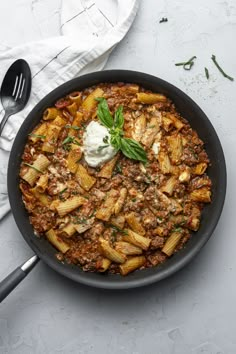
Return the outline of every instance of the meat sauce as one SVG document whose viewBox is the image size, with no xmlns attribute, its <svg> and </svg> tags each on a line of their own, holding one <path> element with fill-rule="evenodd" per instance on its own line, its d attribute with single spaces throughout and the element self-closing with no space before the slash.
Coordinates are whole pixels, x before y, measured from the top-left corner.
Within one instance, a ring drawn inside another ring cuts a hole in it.
<svg viewBox="0 0 236 354">
<path fill-rule="evenodd" d="M 114 250 L 118 250 L 118 245 L 125 242 L 128 229 L 149 240 L 149 246 L 145 249 L 141 247 L 138 253 L 142 261 L 139 267 L 133 268 L 129 271 L 157 266 L 185 246 L 190 237 L 195 237 L 194 233 L 199 229 L 202 207 L 211 201 L 211 181 L 206 172 L 209 164 L 209 160 L 202 141 L 190 126 L 187 120 L 180 116 L 171 100 L 162 95 L 153 98 L 149 103 L 139 97 L 139 93 L 154 94 L 136 85 L 123 83 L 111 84 L 104 83 L 67 96 L 55 103 L 56 116 L 47 120 L 44 115 L 39 124 L 30 135 L 22 156 L 20 188 L 25 206 L 29 213 L 29 219 L 38 237 L 47 237 L 47 232 L 52 229 L 58 240 L 67 246 L 65 252 L 60 250 L 56 255 L 59 261 L 76 264 L 85 271 L 99 272 L 102 260 L 109 258 L 109 266 L 105 270 L 111 273 L 128 274 L 121 271 L 121 263 L 110 259 L 101 247 L 101 237 Z M 88 166 L 83 156 L 83 138 L 87 125 L 93 120 L 98 121 L 96 100 L 89 109 L 83 103 L 89 95 L 91 96 L 97 88 L 102 90 L 102 97 L 106 98 L 111 114 L 122 104 L 125 123 L 124 124 L 124 136 L 137 140 L 146 151 L 148 160 L 146 164 L 127 158 L 120 152 L 115 156 L 116 160 L 109 178 L 100 176 L 105 164 L 95 168 Z M 94 180 L 93 186 L 86 191 L 75 173 L 68 168 L 68 156 L 77 143 L 78 162 Z M 59 115 L 65 122 L 56 140 L 49 143 L 53 146 L 53 152 L 42 151 L 47 135 L 47 129 L 42 135 L 37 134 L 44 123 L 48 127 Z M 48 158 L 49 166 L 38 174 L 38 178 L 32 186 L 24 180 L 24 176 L 42 152 Z M 106 221 L 96 216 L 112 191 L 114 200 L 118 201 L 121 194 L 122 189 L 125 197 L 118 213 L 113 210 Z M 82 196 L 84 204 L 61 216 L 55 206 L 75 196 Z M 180 237 L 170 252 L 165 246 L 171 236 L 180 232 Z M 37 189 L 39 177 L 46 174 L 47 184 L 42 193 Z M 123 253 L 124 264 L 134 255 Z M 75 227 L 77 231 L 66 233 L 67 226 Z M 73 126 L 79 112 L 80 122 Z M 158 151 L 152 148 L 153 144 L 158 144 Z"/>
</svg>

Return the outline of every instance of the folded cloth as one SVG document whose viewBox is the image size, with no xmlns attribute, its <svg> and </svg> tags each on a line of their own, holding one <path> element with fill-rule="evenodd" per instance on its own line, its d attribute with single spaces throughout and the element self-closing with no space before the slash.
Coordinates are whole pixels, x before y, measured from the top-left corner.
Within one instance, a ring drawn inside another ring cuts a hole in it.
<svg viewBox="0 0 236 354">
<path fill-rule="evenodd" d="M 4 129 L 0 138 L 0 220 L 10 209 L 7 193 L 7 186 L 6 179 L 9 154 L 13 141 L 18 130 L 26 116 L 30 112 L 37 102 L 52 90 L 63 83 L 79 75 L 94 71 L 101 70 L 105 65 L 109 55 L 117 43 L 121 41 L 129 29 L 135 17 L 138 7 L 138 0 L 63 0 L 61 10 L 61 36 L 50 38 L 40 41 L 28 43 L 17 47 L 11 48 L 0 45 L 0 60 L 1 64 L 0 73 L 0 82 L 1 82 L 8 68 L 16 59 L 23 58 L 29 63 L 32 74 L 32 89 L 30 99 L 25 109 L 17 114 L 10 117 Z M 3 110 L 0 105 L 0 120 L 3 116 Z"/>
</svg>

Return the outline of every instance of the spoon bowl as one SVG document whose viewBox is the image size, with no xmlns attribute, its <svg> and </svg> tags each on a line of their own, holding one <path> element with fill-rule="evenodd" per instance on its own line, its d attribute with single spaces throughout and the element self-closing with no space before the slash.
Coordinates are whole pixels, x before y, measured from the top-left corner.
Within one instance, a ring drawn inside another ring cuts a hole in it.
<svg viewBox="0 0 236 354">
<path fill-rule="evenodd" d="M 0 96 L 2 105 L 5 111 L 5 114 L 0 124 L 0 136 L 2 132 L 7 121 L 10 116 L 20 111 L 24 108 L 28 101 L 30 95 L 31 87 L 31 73 L 30 68 L 27 62 L 22 59 L 18 59 L 11 65 L 6 74 L 3 80 L 0 92 Z"/>
</svg>

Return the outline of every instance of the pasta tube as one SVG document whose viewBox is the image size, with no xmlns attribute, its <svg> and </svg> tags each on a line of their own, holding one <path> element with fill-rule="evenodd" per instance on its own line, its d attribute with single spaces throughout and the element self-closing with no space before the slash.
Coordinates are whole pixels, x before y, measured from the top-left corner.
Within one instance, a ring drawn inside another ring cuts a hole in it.
<svg viewBox="0 0 236 354">
<path fill-rule="evenodd" d="M 96 217 L 99 219 L 104 221 L 108 221 L 113 213 L 114 207 L 115 202 L 116 204 L 117 196 L 117 192 L 113 189 L 108 192 L 106 200 L 104 202 L 97 211 L 96 213 Z"/>
<path fill-rule="evenodd" d="M 102 259 L 97 261 L 96 266 L 96 270 L 99 272 L 103 272 L 107 271 L 111 263 L 111 260 L 107 258 L 102 258 Z"/>
<path fill-rule="evenodd" d="M 77 180 L 82 188 L 87 191 L 89 191 L 95 183 L 96 182 L 96 178 L 93 178 L 95 177 L 89 175 L 86 169 L 83 165 L 79 164 L 78 165 L 77 170 L 75 175 Z"/>
<path fill-rule="evenodd" d="M 160 102 L 166 102 L 167 100 L 166 96 L 162 95 L 164 94 L 148 93 L 140 92 L 138 93 L 137 94 L 137 101 L 142 103 L 145 104 L 152 104 Z"/>
<path fill-rule="evenodd" d="M 120 193 L 120 195 L 114 206 L 114 214 L 117 215 L 119 214 L 122 209 L 126 199 L 127 195 L 127 189 L 125 188 L 121 188 Z"/>
<path fill-rule="evenodd" d="M 58 213 L 61 217 L 69 213 L 73 210 L 84 204 L 87 200 L 84 198 L 80 196 L 76 196 L 72 197 L 63 202 L 59 202 L 59 204 L 55 207 Z"/>
<path fill-rule="evenodd" d="M 46 120 L 51 120 L 56 118 L 59 114 L 59 112 L 57 108 L 51 107 L 52 108 L 48 108 L 44 111 L 43 115 L 43 119 Z"/>
<path fill-rule="evenodd" d="M 152 144 L 156 136 L 159 131 L 160 127 L 159 128 L 158 118 L 156 117 L 152 117 L 150 121 L 147 125 L 147 127 L 145 131 L 141 140 L 142 144 L 146 146 L 146 147 L 150 147 Z"/>
<path fill-rule="evenodd" d="M 190 195 L 190 196 L 193 201 L 207 203 L 211 202 L 211 192 L 208 188 L 204 187 L 203 188 L 197 189 L 191 192 Z"/>
<path fill-rule="evenodd" d="M 104 92 L 101 88 L 98 87 L 88 95 L 82 103 L 82 108 L 87 111 L 90 111 L 96 107 L 98 102 L 95 99 L 99 97 L 102 97 Z"/>
<path fill-rule="evenodd" d="M 166 254 L 167 256 L 171 256 L 174 253 L 175 249 L 182 237 L 182 232 L 173 232 L 169 237 L 165 243 L 164 247 L 162 248 L 162 252 Z"/>
<path fill-rule="evenodd" d="M 48 239 L 53 245 L 55 247 L 61 252 L 64 254 L 65 253 L 70 249 L 70 246 L 61 239 L 61 238 L 57 236 L 56 232 L 52 229 L 51 229 L 46 232 L 46 235 Z"/>
<path fill-rule="evenodd" d="M 71 237 L 76 231 L 76 230 L 73 223 L 70 223 L 66 225 L 62 230 L 63 236 L 67 237 Z"/>
<path fill-rule="evenodd" d="M 193 170 L 192 170 L 194 174 L 199 175 L 203 175 L 207 168 L 207 164 L 205 163 L 200 163 L 196 165 L 194 169 L 193 167 Z"/>
<path fill-rule="evenodd" d="M 161 188 L 161 191 L 169 195 L 169 196 L 173 196 L 172 195 L 177 182 L 175 176 L 173 176 L 169 178 Z"/>
<path fill-rule="evenodd" d="M 111 178 L 112 174 L 118 158 L 118 155 L 115 156 L 115 157 L 106 163 L 104 165 L 101 169 L 99 173 L 98 172 L 98 177 L 105 178 Z"/>
<path fill-rule="evenodd" d="M 40 175 L 40 174 L 44 172 L 48 166 L 49 166 L 50 162 L 46 157 L 45 155 L 41 154 L 40 153 L 32 165 L 30 166 L 29 167 L 27 171 L 22 177 L 22 179 L 23 179 L 31 185 L 29 186 L 33 186 Z"/>
<path fill-rule="evenodd" d="M 158 155 L 158 159 L 160 166 L 161 171 L 165 174 L 167 174 L 171 173 L 171 168 L 172 168 L 168 154 L 162 151 L 160 151 Z"/>
<path fill-rule="evenodd" d="M 77 91 L 72 93 L 69 96 L 69 97 L 71 101 L 76 103 L 78 108 L 81 103 L 82 99 L 82 93 Z"/>
<path fill-rule="evenodd" d="M 127 230 L 123 230 L 128 234 L 123 236 L 123 241 L 129 242 L 130 243 L 141 248 L 141 249 L 146 250 L 148 249 L 151 242 L 151 241 L 149 238 L 142 236 L 135 232 L 129 229 L 125 229 Z"/>
<path fill-rule="evenodd" d="M 132 230 L 142 236 L 145 235 L 146 232 L 138 218 L 136 216 L 134 212 L 132 212 L 127 215 L 126 216 L 126 221 Z"/>
<path fill-rule="evenodd" d="M 47 173 L 42 175 L 41 175 L 36 183 L 36 187 L 35 187 L 38 192 L 40 193 L 44 193 L 48 185 L 48 178 L 49 178 Z"/>
<path fill-rule="evenodd" d="M 76 102 L 73 102 L 73 103 L 67 106 L 67 109 L 73 117 L 76 115 L 77 110 L 77 106 Z"/>
<path fill-rule="evenodd" d="M 138 257 L 133 257 L 129 259 L 124 263 L 119 266 L 121 274 L 124 276 L 133 271 L 140 268 L 141 267 L 145 264 L 146 260 L 147 259 L 143 256 L 136 256 Z"/>
<path fill-rule="evenodd" d="M 73 127 L 69 129 L 68 134 L 68 135 L 72 137 L 74 136 L 74 137 L 78 136 L 78 130 L 73 128 L 74 127 L 81 127 L 81 124 L 83 120 L 83 114 L 81 112 L 77 112 L 73 121 L 71 125 Z"/>
<path fill-rule="evenodd" d="M 38 191 L 35 187 L 30 190 L 35 197 L 39 200 L 41 204 L 45 206 L 49 206 L 50 202 L 50 201 L 47 194 L 38 192 Z"/>
<path fill-rule="evenodd" d="M 69 153 L 67 157 L 67 167 L 71 173 L 75 173 L 78 167 L 78 163 L 77 163 L 80 159 L 82 155 L 82 152 L 80 148 L 75 144 L 70 144 L 76 147 L 74 148 L 73 146 Z"/>
<path fill-rule="evenodd" d="M 122 254 L 114 249 L 110 246 L 108 241 L 102 238 L 99 238 L 100 243 L 101 251 L 103 255 L 104 256 L 110 260 L 116 263 L 124 263 L 126 259 L 125 255 Z"/>
<path fill-rule="evenodd" d="M 117 251 L 122 253 L 126 255 L 138 255 L 142 254 L 142 249 L 130 243 L 122 241 L 118 241 L 117 243 L 116 241 L 116 245 L 115 247 Z"/>
<path fill-rule="evenodd" d="M 134 128 L 132 132 L 132 138 L 137 141 L 140 142 L 140 141 L 142 137 L 145 132 L 146 128 L 146 118 L 144 114 L 141 114 L 135 121 Z"/>
<path fill-rule="evenodd" d="M 182 150 L 183 152 L 182 145 L 182 140 L 180 135 L 178 134 L 176 135 L 171 135 L 167 137 L 168 146 L 170 151 L 170 157 L 173 163 L 175 164 L 179 164 L 181 162 Z"/>
<path fill-rule="evenodd" d="M 44 140 L 46 138 L 47 124 L 46 122 L 41 124 L 32 132 L 33 133 L 29 135 L 29 140 L 33 142 L 34 143 L 40 140 Z"/>
</svg>

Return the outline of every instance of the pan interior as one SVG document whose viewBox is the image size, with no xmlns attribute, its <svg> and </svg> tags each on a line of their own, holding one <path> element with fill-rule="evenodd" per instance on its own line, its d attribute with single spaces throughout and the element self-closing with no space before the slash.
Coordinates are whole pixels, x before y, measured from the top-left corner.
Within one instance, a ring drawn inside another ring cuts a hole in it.
<svg viewBox="0 0 236 354">
<path fill-rule="evenodd" d="M 8 192 L 12 212 L 17 225 L 25 240 L 38 256 L 51 267 L 62 275 L 81 283 L 96 287 L 112 289 L 123 289 L 137 287 L 149 284 L 167 277 L 183 267 L 195 256 L 211 236 L 218 221 L 223 207 L 226 190 L 226 169 L 224 156 L 220 141 L 211 123 L 199 106 L 183 92 L 174 86 L 160 79 L 150 75 L 138 72 L 122 70 L 111 70 L 88 74 L 65 83 L 50 93 L 37 104 L 24 121 L 16 137 L 11 151 L 8 168 Z M 19 174 L 21 158 L 28 135 L 39 122 L 45 109 L 53 104 L 59 99 L 74 91 L 83 89 L 102 82 L 123 82 L 136 83 L 155 92 L 163 93 L 173 101 L 180 114 L 189 121 L 192 128 L 196 130 L 200 138 L 204 141 L 206 150 L 211 162 L 208 172 L 213 184 L 212 197 L 212 203 L 205 207 L 202 214 L 201 225 L 199 229 L 188 242 L 184 248 L 161 265 L 156 267 L 137 271 L 125 277 L 118 275 L 90 273 L 82 271 L 78 266 L 71 265 L 58 262 L 55 256 L 56 249 L 44 239 L 39 239 L 35 235 L 24 206 L 19 188 Z"/>
</svg>

